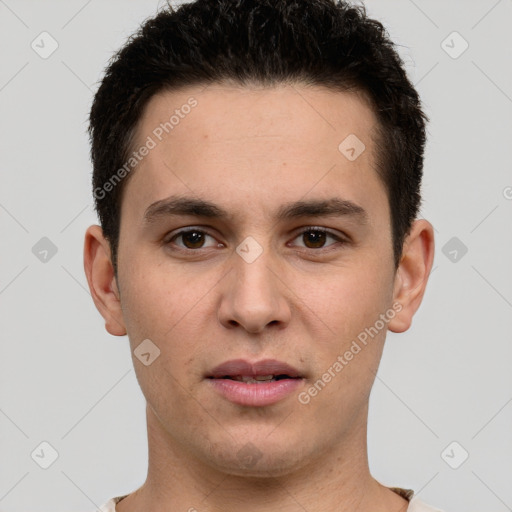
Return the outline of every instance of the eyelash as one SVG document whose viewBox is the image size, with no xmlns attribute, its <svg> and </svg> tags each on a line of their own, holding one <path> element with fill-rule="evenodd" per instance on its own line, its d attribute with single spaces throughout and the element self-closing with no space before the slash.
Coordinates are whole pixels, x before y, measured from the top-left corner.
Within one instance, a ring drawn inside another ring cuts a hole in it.
<svg viewBox="0 0 512 512">
<path fill-rule="evenodd" d="M 337 242 L 342 245 L 348 244 L 348 240 L 339 236 L 328 230 L 326 228 L 311 226 L 312 227 L 307 227 L 300 231 L 294 238 L 295 239 L 306 233 L 314 232 L 316 233 L 325 234 L 333 238 Z M 183 229 L 175 233 L 171 238 L 164 240 L 164 245 L 168 246 L 178 238 L 192 232 L 196 232 L 215 238 L 206 231 L 199 228 L 190 227 L 190 228 Z M 203 249 L 210 249 L 213 247 L 202 247 L 194 249 L 179 246 L 173 250 L 188 252 L 197 252 Z M 315 248 L 301 247 L 301 249 L 306 249 L 317 252 L 324 251 L 337 244 L 332 244 L 325 247 Z"/>
</svg>

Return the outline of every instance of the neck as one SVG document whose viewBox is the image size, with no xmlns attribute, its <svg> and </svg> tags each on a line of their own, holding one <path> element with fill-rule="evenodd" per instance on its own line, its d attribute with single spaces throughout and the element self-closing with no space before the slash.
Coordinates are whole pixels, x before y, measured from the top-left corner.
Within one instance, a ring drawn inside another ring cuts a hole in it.
<svg viewBox="0 0 512 512">
<path fill-rule="evenodd" d="M 170 437 L 148 406 L 147 418 L 149 449 L 148 475 L 144 485 L 119 503 L 116 508 L 116 512 L 134 512 L 142 510 L 161 512 L 172 510 L 194 512 L 238 512 L 242 505 L 245 512 L 267 512 L 274 509 L 283 512 L 355 512 L 384 512 L 390 510 L 394 512 L 404 512 L 407 508 L 407 502 L 371 477 L 368 465 L 366 439 L 367 409 L 363 412 L 359 429 L 350 429 L 355 435 L 341 442 L 327 453 L 319 454 L 291 473 L 268 476 L 240 476 L 221 471 L 202 461 Z"/>
</svg>

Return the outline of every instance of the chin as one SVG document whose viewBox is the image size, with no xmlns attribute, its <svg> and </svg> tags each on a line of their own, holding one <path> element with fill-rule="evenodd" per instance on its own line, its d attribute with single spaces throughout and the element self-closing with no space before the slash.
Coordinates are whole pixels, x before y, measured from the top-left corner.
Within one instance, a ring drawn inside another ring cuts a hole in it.
<svg viewBox="0 0 512 512">
<path fill-rule="evenodd" d="M 289 438 L 270 441 L 266 438 L 257 435 L 252 438 L 248 437 L 246 443 L 242 442 L 234 446 L 232 437 L 226 443 L 218 444 L 208 455 L 209 462 L 218 470 L 230 475 L 243 477 L 264 478 L 273 478 L 285 476 L 305 466 L 310 459 L 303 448 L 298 452 L 296 443 Z"/>
</svg>

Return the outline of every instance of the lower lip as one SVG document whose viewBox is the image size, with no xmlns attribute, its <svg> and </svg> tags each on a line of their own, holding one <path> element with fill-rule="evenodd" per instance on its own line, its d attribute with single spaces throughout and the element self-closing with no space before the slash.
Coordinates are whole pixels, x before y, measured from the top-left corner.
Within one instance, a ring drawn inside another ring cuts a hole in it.
<svg viewBox="0 0 512 512">
<path fill-rule="evenodd" d="M 278 402 L 298 389 L 303 383 L 303 379 L 299 378 L 295 379 L 283 379 L 276 381 L 257 383 L 248 383 L 227 379 L 213 379 L 208 379 L 215 390 L 231 402 L 239 405 L 256 407 L 270 405 Z"/>
</svg>

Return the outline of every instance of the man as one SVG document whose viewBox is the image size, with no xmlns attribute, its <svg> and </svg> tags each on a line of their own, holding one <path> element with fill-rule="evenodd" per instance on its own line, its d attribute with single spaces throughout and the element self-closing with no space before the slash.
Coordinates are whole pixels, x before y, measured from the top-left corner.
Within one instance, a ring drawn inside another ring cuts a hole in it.
<svg viewBox="0 0 512 512">
<path fill-rule="evenodd" d="M 101 225 L 87 229 L 84 254 L 85 269 L 92 296 L 110 334 L 129 337 L 137 378 L 147 402 L 149 465 L 146 483 L 132 494 L 111 499 L 102 511 L 244 511 L 415 512 L 435 510 L 413 497 L 413 490 L 385 487 L 372 477 L 368 468 L 366 434 L 369 398 L 388 331 L 407 331 L 422 299 L 434 256 L 433 228 L 426 220 L 415 220 L 419 209 L 426 116 L 381 23 L 367 18 L 363 8 L 329 0 L 199 0 L 175 10 L 169 7 L 147 22 L 110 63 L 90 112 L 94 194 Z"/>
</svg>

